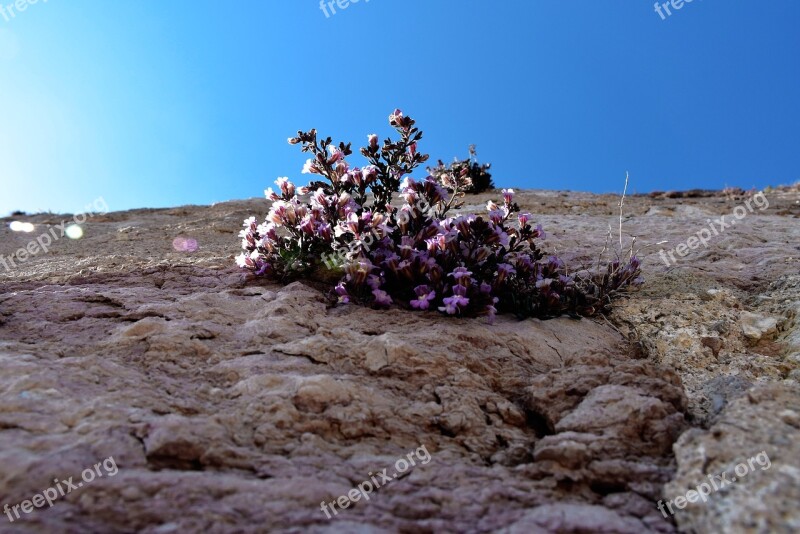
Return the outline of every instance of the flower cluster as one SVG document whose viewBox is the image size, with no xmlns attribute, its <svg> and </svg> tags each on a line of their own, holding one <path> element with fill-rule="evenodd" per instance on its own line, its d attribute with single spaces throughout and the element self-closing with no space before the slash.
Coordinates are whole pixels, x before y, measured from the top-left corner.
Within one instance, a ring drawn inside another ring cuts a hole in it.
<svg viewBox="0 0 800 534">
<path fill-rule="evenodd" d="M 514 190 L 502 190 L 502 205 L 489 201 L 483 215 L 453 214 L 463 193 L 464 182 L 445 183 L 433 176 L 415 180 L 411 175 L 414 169 L 429 158 L 416 150 L 422 135 L 411 118 L 396 110 L 388 119 L 399 135 L 399 140 L 379 143 L 377 134 L 368 136 L 368 145 L 360 151 L 369 163 L 362 168 L 349 165 L 350 144 L 334 144 L 330 138 L 319 141 L 315 130 L 300 132 L 288 142 L 311 154 L 302 171 L 324 178 L 299 189 L 286 178 L 277 179 L 278 191 L 266 190 L 266 197 L 273 202 L 265 221 L 259 225 L 253 217 L 246 220 L 241 235 L 244 252 L 237 258 L 238 265 L 257 274 L 280 279 L 303 277 L 329 282 L 339 303 L 358 302 L 376 307 L 401 306 L 409 309 L 437 311 L 452 316 L 489 316 L 505 311 L 522 316 L 590 315 L 606 309 L 616 292 L 641 282 L 638 258 L 632 255 L 627 262 L 612 262 L 601 271 L 572 273 L 558 257 L 545 257 L 535 242 L 545 237 L 541 226 L 534 226 L 532 214 L 520 212 L 513 202 Z"/>
<path fill-rule="evenodd" d="M 430 174 L 445 187 L 451 190 L 459 190 L 465 193 L 478 194 L 494 187 L 490 172 L 491 164 L 478 164 L 477 159 L 476 145 L 469 146 L 470 158 L 465 160 L 455 159 L 453 163 L 447 165 L 439 159 L 437 166 L 428 169 Z"/>
</svg>

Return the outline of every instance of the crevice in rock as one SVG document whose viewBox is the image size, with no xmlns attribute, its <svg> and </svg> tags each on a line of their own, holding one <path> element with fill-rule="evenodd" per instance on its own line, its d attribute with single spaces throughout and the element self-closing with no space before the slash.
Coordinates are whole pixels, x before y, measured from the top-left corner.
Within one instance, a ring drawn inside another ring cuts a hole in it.
<svg viewBox="0 0 800 534">
<path fill-rule="evenodd" d="M 546 436 L 555 434 L 555 430 L 550 425 L 544 415 L 541 414 L 529 408 L 527 406 L 524 410 L 527 427 L 533 430 L 537 438 L 542 438 Z"/>
</svg>

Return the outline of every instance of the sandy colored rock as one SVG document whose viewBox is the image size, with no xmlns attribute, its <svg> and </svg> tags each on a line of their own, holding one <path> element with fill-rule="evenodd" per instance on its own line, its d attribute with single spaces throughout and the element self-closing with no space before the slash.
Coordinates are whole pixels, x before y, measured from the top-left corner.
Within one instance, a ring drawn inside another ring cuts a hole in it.
<svg viewBox="0 0 800 534">
<path fill-rule="evenodd" d="M 774 318 L 748 312 L 743 312 L 740 316 L 740 320 L 744 336 L 753 341 L 758 341 L 769 336 L 774 336 L 777 332 L 777 320 Z"/>
<path fill-rule="evenodd" d="M 267 213 L 264 200 L 236 201 L 212 206 L 114 212 L 90 218 L 81 241 L 58 240 L 50 250 L 0 274 L 0 504 L 17 504 L 113 455 L 120 472 L 96 480 L 5 527 L 20 532 L 445 532 L 579 532 L 602 527 L 611 532 L 672 532 L 676 527 L 655 505 L 676 473 L 675 441 L 719 423 L 762 383 L 796 388 L 800 301 L 797 192 L 775 191 L 768 210 L 752 213 L 709 244 L 668 269 L 654 252 L 644 257 L 646 288 L 619 303 L 610 317 L 591 320 L 470 320 L 396 310 L 378 311 L 352 306 L 333 307 L 320 289 L 299 283 L 284 286 L 249 278 L 233 266 L 239 226 L 246 215 Z M 618 218 L 615 196 L 540 191 L 521 193 L 516 200 L 549 231 L 545 247 L 579 263 L 592 263 Z M 695 233 L 709 218 L 731 213 L 734 202 L 713 195 L 684 198 L 628 197 L 625 229 L 645 244 L 667 239 L 671 248 Z M 330 502 L 424 446 L 431 461 L 416 466 L 329 520 L 319 507 Z M 796 419 L 787 395 L 772 400 L 777 416 L 757 429 L 764 440 L 779 440 Z M 775 331 L 754 342 L 739 327 L 744 312 L 775 318 Z M 33 237 L 12 232 L 0 227 L 0 255 L 8 257 Z M 749 453 L 731 432 L 719 441 L 720 459 Z M 66 217 L 45 213 L 27 218 L 41 233 Z M 794 495 L 797 480 L 785 476 L 769 495 Z M 171 246 L 178 237 L 197 239 L 197 252 L 179 252 Z M 465 210 L 481 211 L 490 195 L 468 198 Z M 778 455 L 783 470 L 799 469 L 796 459 Z M 693 443 L 679 440 L 678 461 L 682 459 Z"/>
<path fill-rule="evenodd" d="M 790 533 L 800 531 L 800 470 L 797 465 L 800 454 L 800 389 L 782 384 L 758 385 L 729 406 L 718 421 L 707 431 L 693 430 L 684 434 L 675 445 L 678 468 L 676 479 L 665 486 L 664 498 L 670 500 L 682 495 L 704 483 L 709 484 L 707 503 L 700 500 L 676 511 L 675 518 L 682 530 L 693 532 L 761 532 Z"/>
</svg>

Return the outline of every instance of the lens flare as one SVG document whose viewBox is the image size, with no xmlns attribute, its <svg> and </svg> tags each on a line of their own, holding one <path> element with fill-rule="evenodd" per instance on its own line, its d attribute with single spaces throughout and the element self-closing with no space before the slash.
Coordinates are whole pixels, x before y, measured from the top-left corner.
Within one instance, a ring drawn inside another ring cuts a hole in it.
<svg viewBox="0 0 800 534">
<path fill-rule="evenodd" d="M 198 244 L 197 240 L 190 238 L 180 237 L 176 237 L 172 243 L 173 247 L 176 251 L 183 252 L 195 252 L 198 248 Z"/>
<path fill-rule="evenodd" d="M 35 228 L 32 223 L 18 221 L 14 221 L 9 224 L 10 230 L 16 232 L 23 232 L 28 233 L 33 232 Z"/>
<path fill-rule="evenodd" d="M 65 230 L 65 235 L 69 238 L 75 240 L 81 239 L 84 235 L 81 226 L 77 225 L 69 225 Z"/>
</svg>

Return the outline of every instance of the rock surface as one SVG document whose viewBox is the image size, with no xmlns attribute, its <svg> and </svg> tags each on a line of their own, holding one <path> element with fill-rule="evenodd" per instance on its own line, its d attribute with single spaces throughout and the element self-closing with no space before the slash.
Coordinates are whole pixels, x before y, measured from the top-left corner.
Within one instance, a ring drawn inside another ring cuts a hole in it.
<svg viewBox="0 0 800 534">
<path fill-rule="evenodd" d="M 657 255 L 659 247 L 673 248 L 744 200 L 713 196 L 693 198 L 628 197 L 625 229 L 641 244 L 672 241 L 645 251 L 646 288 L 621 302 L 609 319 L 576 320 L 452 320 L 434 314 L 330 305 L 321 290 L 298 283 L 284 287 L 248 278 L 232 265 L 242 218 L 267 212 L 263 200 L 229 202 L 212 206 L 118 212 L 89 216 L 81 241 L 63 238 L 0 276 L 0 504 L 16 505 L 85 470 L 112 456 L 119 469 L 11 522 L 0 515 L 0 531 L 209 532 L 660 532 L 742 525 L 741 507 L 769 503 L 756 517 L 765 525 L 790 527 L 797 518 L 780 503 L 797 496 L 800 455 L 774 451 L 773 467 L 736 484 L 732 498 L 721 492 L 703 508 L 689 507 L 666 519 L 655 502 L 689 485 L 698 473 L 716 473 L 728 463 L 778 444 L 792 432 L 800 366 L 800 247 L 800 200 L 796 192 L 774 192 L 768 209 L 751 213 L 668 269 Z M 546 247 L 578 262 L 592 262 L 618 220 L 617 197 L 575 193 L 525 192 L 516 200 L 548 229 Z M 37 226 L 31 235 L 0 229 L 0 256 L 7 257 L 68 217 L 48 214 L 23 218 Z M 321 507 L 371 479 L 384 485 L 328 519 Z M 775 412 L 740 436 L 726 425 L 747 410 Z M 746 312 L 776 320 L 758 339 L 745 335 Z M 711 465 L 698 468 L 696 458 L 715 439 Z M 488 196 L 470 197 L 467 211 L 481 211 Z M 180 245 L 196 239 L 198 250 Z"/>
<path fill-rule="evenodd" d="M 800 454 L 800 391 L 781 384 L 764 384 L 751 389 L 746 395 L 736 400 L 709 431 L 690 430 L 679 439 L 675 448 L 679 467 L 677 477 L 665 489 L 666 498 L 672 500 L 705 483 L 706 499 L 697 497 L 682 510 L 675 508 L 675 517 L 682 530 L 693 532 L 754 532 L 791 533 L 800 531 L 800 470 L 797 465 Z"/>
</svg>

